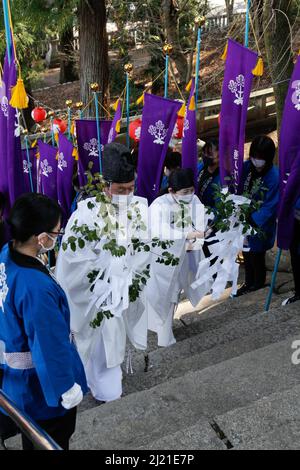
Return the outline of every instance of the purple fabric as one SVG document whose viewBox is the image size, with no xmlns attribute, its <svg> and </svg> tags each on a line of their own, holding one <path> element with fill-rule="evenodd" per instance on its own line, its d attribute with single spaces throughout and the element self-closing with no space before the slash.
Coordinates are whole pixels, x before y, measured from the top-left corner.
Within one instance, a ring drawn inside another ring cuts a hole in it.
<svg viewBox="0 0 300 470">
<path fill-rule="evenodd" d="M 72 155 L 73 151 L 73 144 L 63 135 L 59 133 L 59 148 L 58 152 L 57 173 L 57 191 L 58 201 L 63 211 L 64 216 L 63 219 L 63 226 L 65 226 L 69 217 L 72 203 L 73 189 L 73 173 L 74 165 L 75 161 Z"/>
<path fill-rule="evenodd" d="M 37 148 L 30 148 L 29 150 L 29 165 L 28 163 L 27 153 L 26 149 L 22 150 L 23 177 L 24 178 L 25 192 L 32 192 L 30 180 L 30 176 L 29 167 L 30 164 L 30 168 L 32 179 L 33 187 L 33 191 L 36 192 L 37 184 L 38 161 L 37 157 L 36 156 L 37 152 Z"/>
<path fill-rule="evenodd" d="M 280 138 L 279 156 L 280 170 L 280 191 L 282 197 L 284 191 L 287 178 L 291 170 L 294 160 L 297 158 L 300 147 L 300 56 L 298 56 L 290 82 L 288 91 L 285 102 L 285 106 L 282 119 Z"/>
<path fill-rule="evenodd" d="M 4 194 L 5 199 L 6 203 L 4 211 L 4 217 L 8 216 L 9 206 L 10 208 L 9 199 L 9 193 L 7 173 L 7 140 L 8 106 L 8 102 L 6 90 L 8 90 L 8 81 L 9 69 L 7 53 L 6 53 L 4 65 L 3 70 L 2 85 L 0 89 L 0 192 Z"/>
<path fill-rule="evenodd" d="M 117 108 L 111 127 L 109 134 L 107 143 L 111 143 L 114 141 L 118 134 L 116 127 L 118 123 L 118 121 L 120 121 L 122 117 L 122 101 L 123 100 L 119 99 Z"/>
<path fill-rule="evenodd" d="M 256 53 L 229 39 L 228 42 L 228 49 L 223 86 L 219 138 L 220 172 L 222 185 L 229 186 L 231 191 L 239 194 L 243 191 L 242 182 L 242 175 L 244 155 L 245 130 L 247 118 L 247 112 L 253 77 L 252 72 L 256 65 L 258 57 Z"/>
<path fill-rule="evenodd" d="M 54 147 L 40 141 L 38 143 L 40 155 L 39 170 L 41 186 L 41 192 L 47 196 L 57 201 L 58 200 L 57 193 L 57 159 L 58 149 Z"/>
<path fill-rule="evenodd" d="M 7 215 L 10 208 L 18 197 L 26 191 L 23 175 L 23 166 L 21 146 L 20 135 L 20 128 L 18 120 L 20 116 L 19 112 L 8 104 L 11 98 L 11 88 L 16 85 L 17 79 L 17 69 L 13 51 L 10 65 L 7 56 L 5 58 L 3 78 L 3 84 L 0 91 L 1 104 L 0 119 L 0 130 L 1 134 L 0 151 L 0 168 L 1 178 L 0 189 L 4 194 L 6 199 L 5 216 Z"/>
<path fill-rule="evenodd" d="M 186 115 L 184 121 L 183 135 L 182 142 L 182 168 L 192 168 L 194 175 L 194 184 L 196 189 L 197 183 L 197 165 L 198 161 L 197 138 L 197 128 L 196 113 L 196 109 L 189 109 L 193 97 L 195 97 L 195 79 L 192 80 L 192 85 L 188 102 Z"/>
<path fill-rule="evenodd" d="M 154 200 L 158 193 L 160 188 L 160 181 L 165 158 L 177 119 L 177 114 L 182 105 L 182 103 L 145 93 L 145 102 L 143 110 L 142 119 L 141 135 L 139 147 L 138 166 L 137 195 L 148 198 L 149 205 Z"/>
<path fill-rule="evenodd" d="M 96 120 L 76 120 L 76 131 L 78 146 L 79 157 L 78 172 L 80 188 L 81 187 L 87 184 L 87 178 L 85 173 L 88 169 L 89 163 L 93 161 L 92 174 L 99 173 L 99 155 Z M 108 142 L 109 133 L 112 125 L 112 121 L 102 120 L 100 122 L 101 144 L 103 154 L 104 147 Z"/>
<path fill-rule="evenodd" d="M 293 235 L 295 220 L 295 214 L 294 209 L 297 201 L 300 196 L 300 148 L 294 160 L 291 170 L 281 196 L 280 207 L 278 217 L 278 228 L 277 241 L 278 247 L 284 250 L 288 250 L 290 247 L 293 239 Z"/>
</svg>

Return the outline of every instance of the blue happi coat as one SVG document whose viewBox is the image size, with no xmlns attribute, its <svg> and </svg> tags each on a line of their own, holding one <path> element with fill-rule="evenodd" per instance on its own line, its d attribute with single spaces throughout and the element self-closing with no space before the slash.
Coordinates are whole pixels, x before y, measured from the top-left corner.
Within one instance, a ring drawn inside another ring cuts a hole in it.
<svg viewBox="0 0 300 470">
<path fill-rule="evenodd" d="M 200 200 L 205 206 L 210 208 L 213 209 L 215 208 L 216 198 L 214 193 L 215 191 L 214 185 L 218 185 L 219 186 L 221 185 L 220 180 L 220 175 L 218 171 L 217 171 L 209 178 L 209 182 L 207 179 L 207 187 L 206 184 L 202 187 L 198 186 L 198 192 L 197 194 Z M 199 167 L 198 184 L 201 180 L 201 176 L 203 171 L 205 171 L 205 167 L 203 163 L 201 163 Z"/>
<path fill-rule="evenodd" d="M 0 254 L 0 340 L 4 346 L 4 366 L 3 389 L 19 408 L 24 411 L 35 420 L 45 420 L 61 416 L 68 411 L 61 406 L 61 395 L 72 387 L 75 382 L 81 386 L 83 393 L 87 393 L 87 387 L 84 369 L 70 334 L 70 313 L 67 299 L 62 289 L 39 260 L 16 252 L 12 248 L 11 244 L 6 244 Z"/>
<path fill-rule="evenodd" d="M 254 252 L 263 252 L 273 248 L 275 241 L 277 225 L 277 216 L 279 200 L 279 171 L 277 167 L 273 166 L 259 178 L 261 188 L 263 191 L 263 202 L 259 210 L 252 213 L 251 218 L 254 223 L 253 225 L 258 227 L 264 232 L 264 237 L 260 238 L 258 235 L 248 238 L 250 250 Z M 250 175 L 250 171 L 252 167 L 251 161 L 244 162 L 243 175 L 244 190 L 247 191 L 247 181 L 249 181 Z M 261 191 L 257 191 L 260 193 L 253 196 L 253 200 L 261 200 Z"/>
</svg>

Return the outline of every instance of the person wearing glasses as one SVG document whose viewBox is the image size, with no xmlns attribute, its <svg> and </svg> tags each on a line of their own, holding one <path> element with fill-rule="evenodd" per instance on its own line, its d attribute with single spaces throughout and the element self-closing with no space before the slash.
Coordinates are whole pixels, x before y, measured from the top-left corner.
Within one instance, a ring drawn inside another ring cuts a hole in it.
<svg viewBox="0 0 300 470">
<path fill-rule="evenodd" d="M 87 391 L 87 387 L 84 369 L 73 340 L 70 328 L 70 311 L 65 293 L 52 274 L 40 259 L 40 255 L 52 249 L 61 233 L 61 210 L 56 202 L 43 195 L 31 193 L 22 196 L 16 201 L 11 211 L 9 221 L 12 237 L 12 241 L 5 245 L 0 254 L 0 341 L 4 348 L 3 389 L 21 411 L 25 412 L 36 422 L 64 449 L 68 449 L 70 438 L 75 429 L 76 415 L 76 408 Z M 27 437 L 22 436 L 23 449 L 29 450 L 34 447 Z"/>
<path fill-rule="evenodd" d="M 169 176 L 169 183 L 168 194 L 161 196 L 154 200 L 150 207 L 150 225 L 152 232 L 152 238 L 156 237 L 165 242 L 172 241 L 173 245 L 162 247 L 161 252 L 157 249 L 153 250 L 150 272 L 150 278 L 146 288 L 148 304 L 148 329 L 157 333 L 158 345 L 164 347 L 170 346 L 176 342 L 172 329 L 173 318 L 175 309 L 179 301 L 182 289 L 191 302 L 195 307 L 206 292 L 191 289 L 191 285 L 195 279 L 202 252 L 206 222 L 206 215 L 204 206 L 195 194 L 193 170 L 188 168 L 174 170 Z M 169 252 L 179 259 L 179 265 L 156 263 L 157 256 L 164 257 L 164 252 Z"/>
</svg>

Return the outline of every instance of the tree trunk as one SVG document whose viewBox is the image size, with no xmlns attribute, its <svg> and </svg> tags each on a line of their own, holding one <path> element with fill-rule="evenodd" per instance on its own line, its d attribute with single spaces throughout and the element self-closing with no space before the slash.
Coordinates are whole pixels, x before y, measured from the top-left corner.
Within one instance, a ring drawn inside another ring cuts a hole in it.
<svg viewBox="0 0 300 470">
<path fill-rule="evenodd" d="M 108 50 L 108 41 L 106 29 L 106 9 L 105 0 L 80 0 L 78 11 L 79 25 L 80 49 L 80 79 L 81 97 L 85 105 L 92 99 L 92 93 L 90 87 L 91 83 L 97 82 L 100 87 L 100 91 L 101 101 L 104 106 L 107 102 L 109 75 Z M 87 110 L 86 114 L 90 116 L 95 115 L 95 106 L 91 104 Z"/>
<path fill-rule="evenodd" d="M 162 23 L 165 30 L 165 34 L 167 42 L 172 44 L 173 50 L 171 57 L 175 62 L 179 75 L 180 84 L 184 84 L 186 81 L 188 66 L 187 60 L 181 49 L 180 44 L 177 25 L 178 17 L 178 11 L 174 4 L 174 0 L 162 0 L 161 4 L 162 12 Z"/>
<path fill-rule="evenodd" d="M 293 56 L 291 46 L 290 30 L 287 18 L 278 9 L 282 10 L 289 18 L 292 24 L 292 17 L 293 13 L 290 1 L 288 6 L 286 3 L 279 0 L 264 0 L 264 25 L 269 25 L 264 34 L 267 57 L 274 89 L 276 103 L 277 121 L 277 129 L 279 135 L 286 95 L 288 90 L 289 82 L 293 69 Z M 270 24 L 270 19 L 274 13 L 274 17 Z"/>
<path fill-rule="evenodd" d="M 228 24 L 231 24 L 233 20 L 234 1 L 235 0 L 225 0 L 227 16 L 228 20 Z"/>
<path fill-rule="evenodd" d="M 73 40 L 74 40 L 73 27 L 71 26 L 66 29 L 60 36 L 60 83 L 65 83 L 74 81 L 78 79 L 78 73 L 76 69 L 75 57 L 74 53 Z"/>
</svg>

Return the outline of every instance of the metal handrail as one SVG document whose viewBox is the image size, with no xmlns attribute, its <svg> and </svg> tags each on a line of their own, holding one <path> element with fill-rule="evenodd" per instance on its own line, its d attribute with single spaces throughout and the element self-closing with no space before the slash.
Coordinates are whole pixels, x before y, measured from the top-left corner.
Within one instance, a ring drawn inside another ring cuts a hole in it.
<svg viewBox="0 0 300 470">
<path fill-rule="evenodd" d="M 0 408 L 6 412 L 10 418 L 14 421 L 17 426 L 26 436 L 33 444 L 36 449 L 41 450 L 62 450 L 60 446 L 43 430 L 25 413 L 22 411 L 20 411 L 10 398 L 0 389 Z"/>
</svg>

